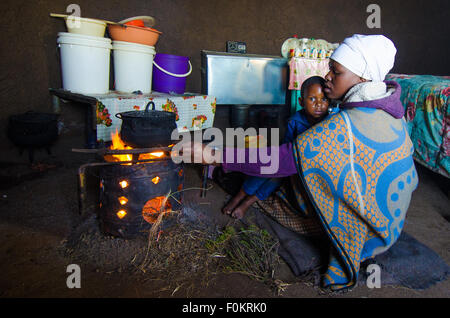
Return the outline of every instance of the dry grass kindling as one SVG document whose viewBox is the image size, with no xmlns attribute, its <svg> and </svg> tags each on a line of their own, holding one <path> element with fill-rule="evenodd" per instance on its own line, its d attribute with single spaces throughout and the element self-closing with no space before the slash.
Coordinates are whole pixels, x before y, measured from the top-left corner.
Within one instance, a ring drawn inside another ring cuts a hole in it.
<svg viewBox="0 0 450 318">
<path fill-rule="evenodd" d="M 279 257 L 277 251 L 279 243 L 265 230 L 260 229 L 253 225 L 246 228 L 242 228 L 238 231 L 233 227 L 226 227 L 222 233 L 216 239 L 207 241 L 206 246 L 212 255 L 222 256 L 223 260 L 221 266 L 225 272 L 243 274 L 276 288 L 278 292 L 287 287 L 274 278 L 274 272 L 275 268 L 279 263 Z"/>
<path fill-rule="evenodd" d="M 100 233 L 97 223 L 91 217 L 90 222 L 82 225 L 64 246 L 65 255 L 78 261 L 89 262 L 96 266 L 99 271 L 110 273 L 117 272 L 130 272 L 140 276 L 140 281 L 159 281 L 164 287 L 161 291 L 167 291 L 171 296 L 182 295 L 189 296 L 194 293 L 195 286 L 201 285 L 207 287 L 218 271 L 229 273 L 240 273 L 277 288 L 278 292 L 285 286 L 273 278 L 274 270 L 279 260 L 277 252 L 278 242 L 271 237 L 268 232 L 253 226 L 238 230 L 227 226 L 223 231 L 219 231 L 215 228 L 200 226 L 200 222 L 191 222 L 184 217 L 183 211 L 161 211 L 152 227 L 140 236 L 132 240 L 127 240 L 104 235 Z"/>
</svg>

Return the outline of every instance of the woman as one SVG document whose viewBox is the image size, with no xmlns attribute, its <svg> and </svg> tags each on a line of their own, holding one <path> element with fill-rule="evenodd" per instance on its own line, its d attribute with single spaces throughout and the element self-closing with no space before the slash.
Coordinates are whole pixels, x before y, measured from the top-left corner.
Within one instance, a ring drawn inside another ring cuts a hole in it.
<svg viewBox="0 0 450 318">
<path fill-rule="evenodd" d="M 327 235 L 331 243 L 329 264 L 323 279 L 324 286 L 335 290 L 354 286 L 357 281 L 360 263 L 385 251 L 393 245 L 400 235 L 412 193 L 417 186 L 417 175 L 412 157 L 413 149 L 403 117 L 404 109 L 400 101 L 400 86 L 394 82 L 382 82 L 393 66 L 396 52 L 394 44 L 387 38 L 381 35 L 355 35 L 345 39 L 330 57 L 330 71 L 326 76 L 325 93 L 329 98 L 341 101 L 341 112 L 317 124 L 297 137 L 293 143 L 281 145 L 278 149 L 279 171 L 273 174 L 261 176 L 274 177 L 297 175 L 289 190 L 294 192 L 294 202 L 288 202 L 286 193 L 280 193 L 280 201 L 296 207 L 286 222 L 286 213 L 280 218 L 280 203 L 273 210 L 267 209 L 276 219 L 305 235 L 308 231 Z M 237 163 L 223 162 L 224 171 L 239 171 L 251 175 L 260 175 L 261 168 L 268 164 L 256 163 Z M 222 157 L 227 159 L 227 153 L 239 150 L 226 148 Z M 319 221 L 321 232 L 314 225 L 315 220 Z M 194 146 L 194 150 L 205 150 L 203 146 Z"/>
</svg>

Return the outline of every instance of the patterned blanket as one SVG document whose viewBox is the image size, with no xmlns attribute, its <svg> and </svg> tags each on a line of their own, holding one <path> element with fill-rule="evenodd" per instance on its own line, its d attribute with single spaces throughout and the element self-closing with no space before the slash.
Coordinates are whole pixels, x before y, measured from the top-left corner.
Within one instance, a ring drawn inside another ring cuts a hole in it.
<svg viewBox="0 0 450 318">
<path fill-rule="evenodd" d="M 404 105 L 408 131 L 415 149 L 414 158 L 418 162 L 432 170 L 445 176 L 450 179 L 450 108 L 448 107 L 450 98 L 450 76 L 415 75 L 395 74 L 388 74 L 385 80 L 393 80 L 399 83 L 402 89 L 401 98 L 402 104 Z"/>
<path fill-rule="evenodd" d="M 418 180 L 412 156 L 413 148 L 404 119 L 396 119 L 381 110 L 362 108 L 343 111 L 320 123 L 297 137 L 294 143 L 294 152 L 301 181 L 307 192 L 302 194 L 295 186 L 293 189 L 299 206 L 304 206 L 305 201 L 311 202 L 319 221 L 332 243 L 327 271 L 323 282 L 324 286 L 335 290 L 353 286 L 357 281 L 361 262 L 374 257 L 390 248 L 400 236 L 412 193 L 417 186 Z"/>
</svg>

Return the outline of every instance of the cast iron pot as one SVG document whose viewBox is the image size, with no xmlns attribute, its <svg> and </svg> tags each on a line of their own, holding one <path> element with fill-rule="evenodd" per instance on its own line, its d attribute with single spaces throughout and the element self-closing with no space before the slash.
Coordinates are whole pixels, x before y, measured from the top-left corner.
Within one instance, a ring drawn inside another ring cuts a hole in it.
<svg viewBox="0 0 450 318">
<path fill-rule="evenodd" d="M 155 110 L 155 104 L 151 101 L 146 106 L 145 111 L 131 111 L 119 113 L 115 115 L 118 118 L 122 119 L 120 137 L 125 144 L 134 148 L 159 147 L 165 147 L 172 143 L 171 138 L 172 131 L 177 128 L 176 123 L 176 114 L 171 112 Z M 152 105 L 152 110 L 148 110 L 150 105 Z"/>
<path fill-rule="evenodd" d="M 58 129 L 57 124 L 58 114 L 34 112 L 33 110 L 25 113 L 17 115 L 13 115 L 9 117 L 7 132 L 8 137 L 14 144 L 20 148 L 37 148 L 48 147 L 58 138 Z"/>
</svg>

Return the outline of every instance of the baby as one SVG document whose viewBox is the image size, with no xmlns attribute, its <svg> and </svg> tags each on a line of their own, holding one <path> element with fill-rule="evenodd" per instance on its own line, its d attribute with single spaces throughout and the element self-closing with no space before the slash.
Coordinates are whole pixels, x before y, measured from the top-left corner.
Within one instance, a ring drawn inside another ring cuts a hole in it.
<svg viewBox="0 0 450 318">
<path fill-rule="evenodd" d="M 301 95 L 299 101 L 303 108 L 294 114 L 289 120 L 283 143 L 288 143 L 293 141 L 295 137 L 325 118 L 330 113 L 329 108 L 329 101 L 325 95 L 323 89 L 326 81 L 321 77 L 317 76 L 313 76 L 304 81 L 301 87 Z M 282 178 L 267 178 L 248 176 L 245 181 L 242 188 L 239 192 L 223 209 L 223 213 L 227 214 L 239 219 L 243 217 L 248 209 L 254 202 L 265 199 L 281 185 Z M 334 108 L 331 113 L 337 112 L 338 108 Z"/>
</svg>

